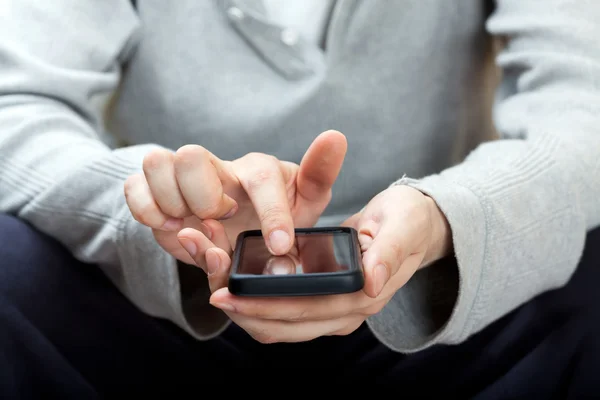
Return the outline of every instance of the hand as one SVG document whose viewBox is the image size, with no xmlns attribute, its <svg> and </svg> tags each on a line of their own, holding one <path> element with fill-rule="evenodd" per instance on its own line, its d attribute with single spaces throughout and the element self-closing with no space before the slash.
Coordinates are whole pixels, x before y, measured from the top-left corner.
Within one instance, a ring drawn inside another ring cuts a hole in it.
<svg viewBox="0 0 600 400">
<path fill-rule="evenodd" d="M 364 290 L 350 294 L 294 298 L 243 298 L 234 296 L 223 286 L 212 293 L 210 303 L 227 313 L 231 320 L 243 328 L 258 341 L 263 343 L 307 341 L 322 336 L 351 334 L 370 316 L 379 312 L 391 298 L 412 276 L 418 269 L 449 254 L 451 250 L 450 230 L 447 221 L 433 200 L 416 190 L 406 186 L 394 186 L 377 195 L 362 212 L 351 217 L 344 225 L 351 226 L 357 229 L 362 250 L 365 279 Z M 215 280 L 226 281 L 231 261 L 228 254 L 221 249 L 209 249 L 206 254 L 209 269 L 215 271 Z"/>
<path fill-rule="evenodd" d="M 295 227 L 309 227 L 314 225 L 331 199 L 331 188 L 339 173 L 345 156 L 347 144 L 344 136 L 338 132 L 328 131 L 318 136 L 311 145 L 299 165 L 279 160 L 266 154 L 252 153 L 233 161 L 223 161 L 199 145 L 186 145 L 174 153 L 166 150 L 154 151 L 146 156 L 143 163 L 143 173 L 130 176 L 125 183 L 124 191 L 127 203 L 134 218 L 141 223 L 151 228 L 157 241 L 166 251 L 185 263 L 197 265 L 205 270 L 204 255 L 207 246 L 221 248 L 228 253 L 241 230 L 261 229 L 271 252 L 275 255 L 286 254 L 293 244 L 293 231 Z"/>
</svg>

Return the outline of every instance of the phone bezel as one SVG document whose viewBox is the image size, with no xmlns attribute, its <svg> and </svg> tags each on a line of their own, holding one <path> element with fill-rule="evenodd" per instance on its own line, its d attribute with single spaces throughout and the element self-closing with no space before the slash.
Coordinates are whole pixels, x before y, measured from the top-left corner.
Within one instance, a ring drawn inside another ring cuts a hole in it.
<svg viewBox="0 0 600 400">
<path fill-rule="evenodd" d="M 351 293 L 361 290 L 364 285 L 364 277 L 361 252 L 357 231 L 350 227 L 318 227 L 314 228 L 295 228 L 295 236 L 318 234 L 347 234 L 349 238 L 351 259 L 351 264 L 347 270 L 339 272 L 334 272 L 296 275 L 253 275 L 237 273 L 244 242 L 247 237 L 263 236 L 261 230 L 252 230 L 241 232 L 237 237 L 229 279 L 228 288 L 231 293 L 238 296 L 263 297 L 307 296 L 328 295 Z"/>
</svg>

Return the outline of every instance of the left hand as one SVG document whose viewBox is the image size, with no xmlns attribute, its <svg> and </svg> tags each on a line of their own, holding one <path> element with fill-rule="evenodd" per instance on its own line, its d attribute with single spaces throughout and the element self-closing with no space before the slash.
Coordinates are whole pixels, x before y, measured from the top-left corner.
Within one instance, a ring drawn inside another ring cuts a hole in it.
<svg viewBox="0 0 600 400">
<path fill-rule="evenodd" d="M 321 336 L 347 335 L 353 332 L 370 316 L 379 312 L 399 289 L 409 280 L 418 269 L 446 256 L 451 250 L 450 228 L 444 216 L 433 200 L 417 190 L 406 186 L 393 186 L 380 193 L 370 201 L 363 211 L 351 217 L 342 225 L 354 227 L 358 231 L 363 257 L 365 284 L 363 290 L 348 294 L 309 297 L 243 298 L 232 295 L 227 288 L 231 249 L 215 247 L 212 243 L 227 243 L 223 229 L 217 221 L 204 221 L 210 227 L 212 240 L 208 240 L 201 231 L 183 230 L 179 235 L 195 242 L 199 250 L 196 255 L 197 263 L 206 265 L 212 293 L 210 300 L 212 305 L 223 310 L 231 320 L 249 333 L 255 340 L 264 343 L 308 341 Z"/>
</svg>

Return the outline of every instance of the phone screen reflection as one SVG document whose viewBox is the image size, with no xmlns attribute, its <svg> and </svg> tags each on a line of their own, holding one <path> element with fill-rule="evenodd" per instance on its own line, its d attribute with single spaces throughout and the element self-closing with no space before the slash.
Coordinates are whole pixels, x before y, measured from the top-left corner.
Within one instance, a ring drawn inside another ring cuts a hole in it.
<svg viewBox="0 0 600 400">
<path fill-rule="evenodd" d="M 309 234 L 296 236 L 294 246 L 288 254 L 277 256 L 272 255 L 267 248 L 262 236 L 250 236 L 245 238 L 240 256 L 239 265 L 237 273 L 241 274 L 262 275 L 288 275 L 343 272 L 347 270 L 351 264 L 351 248 L 350 235 L 343 233 L 333 233 L 331 234 Z"/>
</svg>

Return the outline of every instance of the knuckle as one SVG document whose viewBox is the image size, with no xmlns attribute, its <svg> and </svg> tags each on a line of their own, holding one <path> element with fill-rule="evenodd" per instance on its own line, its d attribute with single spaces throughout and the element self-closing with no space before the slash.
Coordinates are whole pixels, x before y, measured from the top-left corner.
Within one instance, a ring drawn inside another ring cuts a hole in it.
<svg viewBox="0 0 600 400">
<path fill-rule="evenodd" d="M 262 206 L 260 213 L 260 219 L 263 224 L 268 226 L 280 224 L 282 215 L 284 212 L 281 205 L 275 204 L 268 204 Z"/>
<path fill-rule="evenodd" d="M 262 344 L 270 344 L 275 343 L 277 342 L 275 338 L 267 334 L 260 334 L 255 337 L 255 340 Z"/>
<path fill-rule="evenodd" d="M 251 167 L 247 174 L 247 179 L 246 179 L 248 190 L 253 191 L 260 188 L 267 183 L 275 178 L 280 172 L 278 160 L 274 156 L 258 153 L 251 153 L 245 156 L 247 163 Z"/>
<path fill-rule="evenodd" d="M 345 328 L 340 330 L 336 332 L 336 336 L 347 336 L 351 334 L 351 333 L 355 330 L 349 327 L 347 327 Z"/>
<path fill-rule="evenodd" d="M 260 330 L 255 330 L 250 332 L 250 335 L 253 339 L 262 344 L 270 344 L 275 343 L 277 342 L 277 338 L 266 330 L 264 329 L 258 329 Z"/>
<path fill-rule="evenodd" d="M 379 303 L 375 303 L 366 307 L 361 310 L 361 315 L 364 317 L 370 317 L 377 314 L 381 311 L 381 306 Z"/>
<path fill-rule="evenodd" d="M 351 334 L 359 328 L 363 321 L 361 320 L 357 322 L 354 322 L 348 324 L 348 325 L 341 329 L 336 332 L 337 337 L 338 336 L 346 336 Z"/>
<path fill-rule="evenodd" d="M 137 221 L 145 225 L 149 226 L 153 224 L 153 220 L 155 220 L 158 213 L 159 215 L 159 211 L 155 205 L 150 203 L 138 208 L 132 210 L 132 214 Z"/>
<path fill-rule="evenodd" d="M 199 206 L 198 205 L 194 206 L 191 210 L 194 215 L 201 219 L 206 219 L 218 216 L 220 210 L 220 206 L 219 202 L 212 201 L 207 204 Z"/>
<path fill-rule="evenodd" d="M 407 217 L 411 219 L 416 226 L 421 226 L 429 220 L 430 216 L 430 209 L 428 205 L 425 201 L 418 201 L 420 202 L 415 202 L 408 208 L 407 213 Z"/>
<path fill-rule="evenodd" d="M 418 219 L 417 217 L 418 226 L 422 227 L 427 225 L 428 226 L 431 222 L 432 215 L 431 211 L 427 205 L 420 205 L 419 208 Z"/>
<path fill-rule="evenodd" d="M 129 176 L 125 179 L 123 186 L 124 194 L 127 200 L 130 197 L 135 187 L 138 184 L 140 176 L 137 174 Z"/>
<path fill-rule="evenodd" d="M 290 321 L 297 322 L 305 320 L 309 318 L 310 313 L 308 309 L 307 308 L 303 308 L 305 309 L 302 309 L 298 312 L 292 315 L 291 316 L 289 319 Z"/>
<path fill-rule="evenodd" d="M 390 251 L 394 258 L 394 261 L 399 261 L 403 259 L 404 251 L 402 243 L 398 242 L 392 242 L 390 245 Z"/>
<path fill-rule="evenodd" d="M 270 168 L 261 167 L 261 168 L 251 175 L 247 180 L 248 191 L 255 192 L 270 182 L 268 181 L 272 181 L 275 176 L 275 170 Z"/>
<path fill-rule="evenodd" d="M 160 212 L 156 205 L 152 202 L 140 208 L 139 215 L 141 221 L 146 224 L 151 224 L 152 222 Z"/>
<path fill-rule="evenodd" d="M 165 210 L 168 215 L 177 218 L 183 218 L 189 215 L 188 209 L 186 205 L 184 204 L 173 204 L 168 207 L 168 210 Z"/>
<path fill-rule="evenodd" d="M 336 336 L 345 336 L 349 335 L 354 332 L 355 328 L 352 326 L 348 326 L 336 332 Z"/>
<path fill-rule="evenodd" d="M 171 161 L 172 154 L 168 150 L 158 149 L 150 152 L 145 156 L 142 163 L 143 169 L 146 172 L 151 172 L 159 169 Z"/>
<path fill-rule="evenodd" d="M 200 146 L 196 145 L 185 145 L 178 149 L 174 156 L 174 162 L 176 166 L 186 166 L 194 164 L 199 158 L 203 157 L 207 154 L 207 150 Z"/>
<path fill-rule="evenodd" d="M 124 183 L 124 194 L 127 204 L 134 219 L 139 222 L 150 227 L 155 219 L 162 214 L 154 201 L 150 198 L 139 198 L 139 193 L 136 193 L 136 190 L 141 183 L 143 177 L 138 174 L 127 177 Z"/>
</svg>

